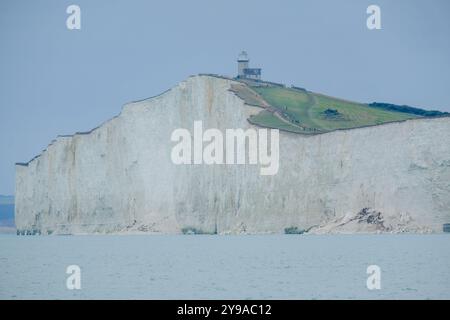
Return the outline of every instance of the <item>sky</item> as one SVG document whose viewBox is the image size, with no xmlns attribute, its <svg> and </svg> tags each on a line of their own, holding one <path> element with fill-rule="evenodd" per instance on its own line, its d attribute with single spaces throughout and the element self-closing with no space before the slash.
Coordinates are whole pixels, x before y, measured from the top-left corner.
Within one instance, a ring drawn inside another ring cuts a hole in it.
<svg viewBox="0 0 450 320">
<path fill-rule="evenodd" d="M 14 163 L 28 161 L 43 150 L 58 135 L 90 130 L 119 113 L 125 103 L 157 95 L 191 75 L 202 73 L 214 73 L 233 76 L 237 73 L 236 58 L 241 50 L 248 51 L 251 67 L 262 67 L 262 79 L 303 87 L 309 90 L 361 102 L 390 102 L 450 112 L 450 1 L 444 0 L 369 0 L 291 0 L 272 1 L 254 0 L 185 0 L 173 1 L 103 0 L 87 1 L 42 0 L 38 1 L 0 0 L 0 194 L 14 194 Z M 70 30 L 66 28 L 67 6 L 75 4 L 81 8 L 81 30 Z M 381 30 L 368 30 L 366 9 L 373 3 L 381 8 Z"/>
</svg>

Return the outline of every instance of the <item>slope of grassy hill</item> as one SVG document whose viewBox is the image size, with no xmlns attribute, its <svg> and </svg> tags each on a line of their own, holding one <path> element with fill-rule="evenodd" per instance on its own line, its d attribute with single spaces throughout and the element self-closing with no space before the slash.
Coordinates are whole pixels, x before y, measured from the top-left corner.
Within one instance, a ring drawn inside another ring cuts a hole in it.
<svg viewBox="0 0 450 320">
<path fill-rule="evenodd" d="M 449 114 L 433 111 L 428 111 L 416 108 L 386 104 L 363 104 L 336 98 L 294 87 L 289 88 L 279 85 L 263 82 L 247 82 L 243 80 L 242 84 L 231 89 L 249 104 L 264 108 L 260 113 L 249 118 L 249 122 L 260 126 L 307 134 L 314 134 L 327 132 L 339 129 L 345 129 L 368 126 L 429 116 L 440 116 Z"/>
</svg>

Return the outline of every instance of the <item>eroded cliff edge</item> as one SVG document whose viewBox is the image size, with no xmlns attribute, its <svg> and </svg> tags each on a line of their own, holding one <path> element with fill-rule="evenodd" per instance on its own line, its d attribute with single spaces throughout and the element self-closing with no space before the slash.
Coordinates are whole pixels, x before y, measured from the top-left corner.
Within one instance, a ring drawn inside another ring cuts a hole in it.
<svg viewBox="0 0 450 320">
<path fill-rule="evenodd" d="M 308 230 L 315 232 L 441 232 L 443 223 L 450 222 L 450 118 L 420 119 L 363 128 L 338 131 L 309 137 L 280 131 L 280 164 L 278 175 L 261 177 L 258 165 L 174 165 L 169 157 L 174 143 L 170 141 L 171 133 L 178 128 L 192 129 L 194 121 L 202 119 L 204 128 L 253 128 L 247 119 L 262 109 L 247 105 L 231 91 L 232 80 L 208 76 L 193 76 L 160 96 L 126 105 L 121 114 L 88 133 L 59 137 L 39 156 L 28 163 L 16 165 L 16 225 L 20 233 L 64 234 L 141 232 L 178 233 L 187 230 L 209 233 L 281 233 L 285 230 Z"/>
</svg>

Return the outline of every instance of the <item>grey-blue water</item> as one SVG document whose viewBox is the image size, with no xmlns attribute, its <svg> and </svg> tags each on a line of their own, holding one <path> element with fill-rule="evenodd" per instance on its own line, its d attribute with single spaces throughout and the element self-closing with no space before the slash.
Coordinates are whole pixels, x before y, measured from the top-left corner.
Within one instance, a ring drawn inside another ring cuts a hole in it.
<svg viewBox="0 0 450 320">
<path fill-rule="evenodd" d="M 19 237 L 12 235 L 0 235 L 0 298 L 5 299 L 99 299 L 103 298 L 148 299 L 353 299 L 405 299 L 450 298 L 450 234 L 435 235 L 368 235 L 316 236 L 281 235 L 247 236 L 40 236 Z M 68 290 L 66 286 L 66 267 L 75 264 L 81 267 L 81 290 Z M 366 271 L 368 265 L 378 265 L 381 269 L 381 290 L 369 290 L 366 285 L 367 276 Z"/>
<path fill-rule="evenodd" d="M 14 225 L 14 204 L 4 204 L 0 202 L 0 227 L 4 226 L 7 227 L 13 227 Z"/>
</svg>

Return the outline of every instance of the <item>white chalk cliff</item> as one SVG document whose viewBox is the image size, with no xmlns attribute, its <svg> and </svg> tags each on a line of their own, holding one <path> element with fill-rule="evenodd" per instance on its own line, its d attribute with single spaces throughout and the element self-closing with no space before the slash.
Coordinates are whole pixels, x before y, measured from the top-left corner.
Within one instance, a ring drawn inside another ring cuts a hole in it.
<svg viewBox="0 0 450 320">
<path fill-rule="evenodd" d="M 204 129 L 252 128 L 247 119 L 262 109 L 247 105 L 230 90 L 232 80 L 209 76 L 193 76 L 159 96 L 127 104 L 119 115 L 90 132 L 58 137 L 42 154 L 26 164 L 16 164 L 16 223 L 19 233 L 63 234 L 144 232 L 179 233 L 187 229 L 208 233 L 283 233 L 286 228 L 316 232 L 442 232 L 442 224 L 450 222 L 450 118 L 419 119 L 308 136 L 280 131 L 280 158 L 278 174 L 271 176 L 260 175 L 260 165 L 176 165 L 171 160 L 171 151 L 175 143 L 170 140 L 173 130 L 179 128 L 193 129 L 194 120 L 202 120 Z"/>
</svg>

